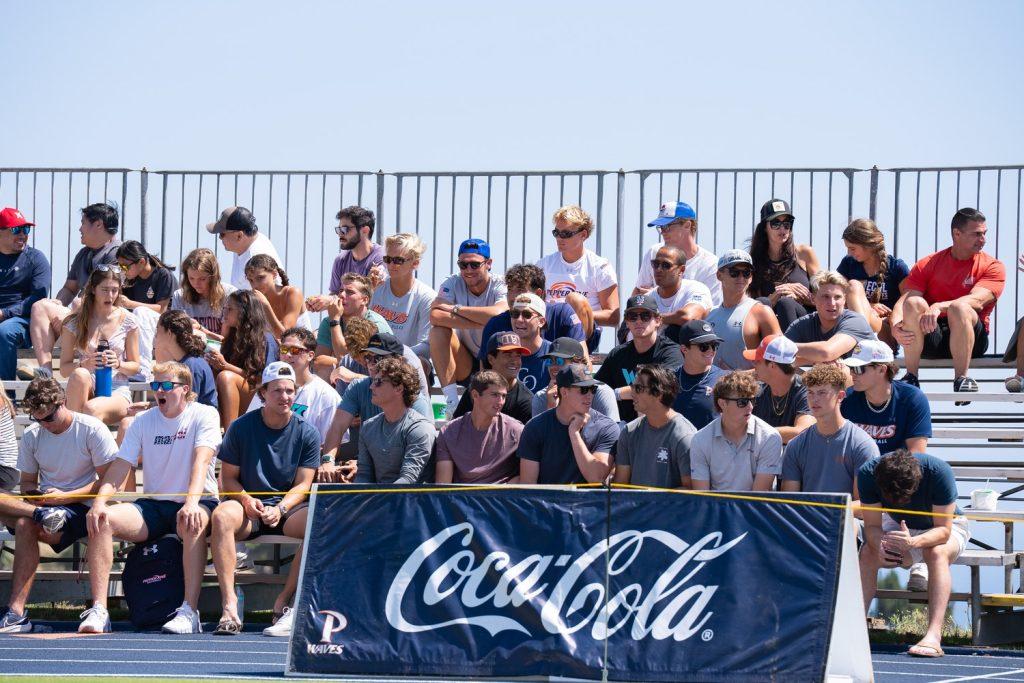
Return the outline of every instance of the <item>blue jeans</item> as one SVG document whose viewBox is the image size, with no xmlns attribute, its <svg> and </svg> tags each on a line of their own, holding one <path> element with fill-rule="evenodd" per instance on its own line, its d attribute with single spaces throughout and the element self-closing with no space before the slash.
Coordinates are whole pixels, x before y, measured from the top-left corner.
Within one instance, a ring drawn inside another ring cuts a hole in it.
<svg viewBox="0 0 1024 683">
<path fill-rule="evenodd" d="M 17 352 L 19 348 L 29 348 L 29 321 L 21 317 L 14 317 L 0 321 L 0 380 L 16 380 Z"/>
</svg>

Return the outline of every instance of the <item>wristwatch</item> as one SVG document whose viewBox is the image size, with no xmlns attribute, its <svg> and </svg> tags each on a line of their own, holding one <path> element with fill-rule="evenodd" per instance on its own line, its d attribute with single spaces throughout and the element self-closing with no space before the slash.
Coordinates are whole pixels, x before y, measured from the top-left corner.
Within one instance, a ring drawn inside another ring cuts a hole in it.
<svg viewBox="0 0 1024 683">
<path fill-rule="evenodd" d="M 457 315 L 461 307 L 460 305 L 456 304 L 457 305 L 453 305 L 452 310 L 451 312 L 453 317 Z"/>
<path fill-rule="evenodd" d="M 282 518 L 286 516 L 288 512 L 289 508 L 285 504 L 281 503 L 280 503 L 276 506 L 279 510 Z"/>
<path fill-rule="evenodd" d="M 333 460 L 332 456 L 328 454 L 322 454 L 320 463 L 321 465 L 332 464 Z"/>
<path fill-rule="evenodd" d="M 329 323 L 329 327 L 336 327 L 342 324 L 341 320 L 335 320 L 331 319 L 333 320 L 329 320 L 328 325 Z"/>
</svg>

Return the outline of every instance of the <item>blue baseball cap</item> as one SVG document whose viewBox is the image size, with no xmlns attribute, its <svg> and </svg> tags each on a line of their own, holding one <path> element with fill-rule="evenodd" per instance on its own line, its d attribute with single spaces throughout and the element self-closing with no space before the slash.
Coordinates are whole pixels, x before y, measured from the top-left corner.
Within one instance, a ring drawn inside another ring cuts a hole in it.
<svg viewBox="0 0 1024 683">
<path fill-rule="evenodd" d="M 680 219 L 696 219 L 696 214 L 693 208 L 688 204 L 684 202 L 668 202 L 661 205 L 658 217 L 648 224 L 648 227 L 658 227 L 666 225 Z"/>
<path fill-rule="evenodd" d="M 485 241 L 480 239 L 470 238 L 462 242 L 459 247 L 458 254 L 478 254 L 487 259 L 491 257 L 489 244 Z"/>
</svg>

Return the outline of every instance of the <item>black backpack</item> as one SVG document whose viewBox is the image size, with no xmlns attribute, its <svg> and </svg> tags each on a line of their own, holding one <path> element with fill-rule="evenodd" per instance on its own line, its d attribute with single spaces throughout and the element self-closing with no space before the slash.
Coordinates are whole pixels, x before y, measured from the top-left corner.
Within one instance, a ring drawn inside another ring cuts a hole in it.
<svg viewBox="0 0 1024 683">
<path fill-rule="evenodd" d="M 135 546 L 127 555 L 122 574 L 122 585 L 131 621 L 138 630 L 158 629 L 171 618 L 184 599 L 183 545 L 176 536 L 167 536 Z"/>
</svg>

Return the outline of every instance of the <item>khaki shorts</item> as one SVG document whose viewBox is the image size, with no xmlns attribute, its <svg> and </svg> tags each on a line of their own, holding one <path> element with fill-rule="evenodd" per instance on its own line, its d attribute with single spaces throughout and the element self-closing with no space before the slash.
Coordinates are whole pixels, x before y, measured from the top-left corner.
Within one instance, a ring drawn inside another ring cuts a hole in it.
<svg viewBox="0 0 1024 683">
<path fill-rule="evenodd" d="M 962 554 L 970 537 L 969 525 L 966 517 L 960 516 L 953 518 L 950 539 L 958 545 L 956 553 L 950 560 L 951 564 Z M 900 524 L 887 513 L 883 513 L 882 528 L 883 533 L 900 530 Z M 909 562 L 907 562 L 908 558 L 904 558 L 904 567 L 913 564 L 923 563 L 923 550 L 919 548 L 911 548 Z M 930 529 L 916 529 L 910 528 L 909 533 L 913 537 L 924 533 Z"/>
</svg>

